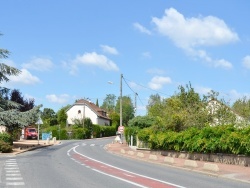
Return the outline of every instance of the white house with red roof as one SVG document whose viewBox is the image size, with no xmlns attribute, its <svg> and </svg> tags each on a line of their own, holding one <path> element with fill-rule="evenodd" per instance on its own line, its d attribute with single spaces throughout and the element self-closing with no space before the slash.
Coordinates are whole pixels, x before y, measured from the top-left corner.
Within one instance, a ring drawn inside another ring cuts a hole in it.
<svg viewBox="0 0 250 188">
<path fill-rule="evenodd" d="M 90 118 L 93 124 L 103 125 L 106 126 L 110 126 L 111 122 L 111 119 L 107 116 L 106 111 L 105 111 L 90 101 L 83 99 L 79 99 L 81 100 L 77 100 L 66 112 L 67 116 L 68 116 L 67 121 L 67 125 L 72 125 L 74 124 L 74 120 L 82 120 L 85 118 Z"/>
</svg>

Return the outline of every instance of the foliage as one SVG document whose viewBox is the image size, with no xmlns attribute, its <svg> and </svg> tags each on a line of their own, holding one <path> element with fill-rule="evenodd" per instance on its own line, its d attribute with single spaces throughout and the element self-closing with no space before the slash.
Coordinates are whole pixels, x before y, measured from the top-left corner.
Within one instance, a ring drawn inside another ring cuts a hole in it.
<svg viewBox="0 0 250 188">
<path fill-rule="evenodd" d="M 20 111 L 22 112 L 27 111 L 31 109 L 35 106 L 34 104 L 35 102 L 33 98 L 31 99 L 24 99 L 24 97 L 23 97 L 21 92 L 19 90 L 15 89 L 13 91 L 12 89 L 10 96 L 10 100 L 15 102 L 21 105 L 20 107 Z"/>
<path fill-rule="evenodd" d="M 120 119 L 120 115 L 116 112 L 111 112 L 109 115 L 110 119 L 111 117 L 112 124 L 111 122 L 112 126 L 116 126 L 114 127 L 118 128 Z"/>
<path fill-rule="evenodd" d="M 57 113 L 57 122 L 61 125 L 62 129 L 64 127 L 66 127 L 67 115 L 66 110 L 67 112 L 67 109 L 71 106 L 69 105 L 66 106 L 60 109 Z"/>
<path fill-rule="evenodd" d="M 248 98 L 246 96 L 242 98 L 235 101 L 232 107 L 232 108 L 234 111 L 235 112 L 242 117 L 245 118 L 246 122 L 247 120 L 249 124 L 250 118 L 250 99 L 246 99 Z"/>
<path fill-rule="evenodd" d="M 98 138 L 101 137 L 101 129 L 100 125 L 93 124 L 93 136 L 94 138 Z"/>
<path fill-rule="evenodd" d="M 41 113 L 41 118 L 43 122 L 43 125 L 46 126 L 51 126 L 56 125 L 58 124 L 57 119 L 57 115 L 54 111 L 53 109 L 49 108 L 44 108 L 42 112 Z"/>
<path fill-rule="evenodd" d="M 0 141 L 3 141 L 7 143 L 12 144 L 12 139 L 10 135 L 8 133 L 4 132 L 2 133 L 0 133 Z"/>
<path fill-rule="evenodd" d="M 122 99 L 122 124 L 126 126 L 127 124 L 128 126 L 128 121 L 134 117 L 134 109 L 131 98 L 128 96 L 123 96 Z M 120 113 L 120 96 L 117 101 L 115 109 L 117 110 L 115 111 Z"/>
<path fill-rule="evenodd" d="M 151 128 L 141 129 L 143 130 L 138 130 L 138 137 L 140 141 L 148 142 L 151 149 L 169 150 L 182 151 L 186 151 L 191 153 L 195 152 L 200 153 L 217 153 L 250 155 L 250 127 L 247 127 L 240 129 L 235 128 L 233 125 L 224 125 L 222 126 L 218 126 L 210 127 L 212 126 L 207 126 L 201 129 L 193 127 L 180 132 L 169 131 L 165 132 L 160 132 L 154 133 Z"/>
<path fill-rule="evenodd" d="M 104 137 L 112 136 L 116 135 L 116 130 L 117 130 L 115 126 L 100 126 L 103 138 Z"/>
<path fill-rule="evenodd" d="M 106 98 L 103 100 L 103 104 L 101 105 L 101 109 L 104 109 L 109 114 L 115 111 L 115 104 L 116 96 L 113 94 L 108 94 L 107 96 L 106 94 Z"/>
<path fill-rule="evenodd" d="M 151 116 L 152 117 L 148 116 L 136 116 L 136 117 L 130 120 L 129 119 L 128 126 L 131 127 L 137 127 L 142 129 L 145 128 L 149 127 L 155 124 L 156 123 L 156 119 L 155 118 Z"/>
<path fill-rule="evenodd" d="M 131 143 L 131 136 L 133 136 L 133 143 L 136 144 L 137 132 L 138 134 L 139 127 L 135 127 L 129 126 L 131 127 L 126 127 L 124 130 L 125 139 L 127 143 Z"/>
<path fill-rule="evenodd" d="M 8 153 L 12 152 L 12 147 L 9 143 L 3 142 L 5 141 L 0 140 L 0 152 L 4 153 Z"/>
</svg>

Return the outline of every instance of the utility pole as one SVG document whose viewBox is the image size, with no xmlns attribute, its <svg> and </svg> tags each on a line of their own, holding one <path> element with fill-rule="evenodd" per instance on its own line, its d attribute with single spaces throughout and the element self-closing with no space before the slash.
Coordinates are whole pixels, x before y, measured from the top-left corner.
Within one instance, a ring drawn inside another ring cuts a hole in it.
<svg viewBox="0 0 250 188">
<path fill-rule="evenodd" d="M 123 74 L 121 74 L 120 81 L 120 126 L 122 126 L 122 82 Z"/>
<path fill-rule="evenodd" d="M 137 106 L 137 97 L 138 93 L 135 93 L 135 106 L 134 113 L 135 111 L 135 116 L 136 118 Z"/>
</svg>

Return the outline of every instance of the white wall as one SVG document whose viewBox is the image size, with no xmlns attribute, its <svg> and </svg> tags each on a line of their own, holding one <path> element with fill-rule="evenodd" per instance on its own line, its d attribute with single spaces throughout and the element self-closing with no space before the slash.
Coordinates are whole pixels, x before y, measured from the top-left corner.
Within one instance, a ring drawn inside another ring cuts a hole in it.
<svg viewBox="0 0 250 188">
<path fill-rule="evenodd" d="M 0 126 L 0 133 L 2 133 L 6 131 L 6 127 L 4 126 Z"/>
<path fill-rule="evenodd" d="M 93 124 L 105 125 L 105 124 L 109 125 L 109 120 L 102 119 L 98 118 L 98 116 L 87 106 L 84 107 L 83 105 L 75 105 L 67 111 L 67 116 L 68 116 L 67 120 L 68 124 L 74 124 L 73 119 L 78 119 L 82 120 L 85 116 L 85 118 L 90 118 Z M 81 112 L 82 113 L 78 113 L 79 109 Z"/>
</svg>

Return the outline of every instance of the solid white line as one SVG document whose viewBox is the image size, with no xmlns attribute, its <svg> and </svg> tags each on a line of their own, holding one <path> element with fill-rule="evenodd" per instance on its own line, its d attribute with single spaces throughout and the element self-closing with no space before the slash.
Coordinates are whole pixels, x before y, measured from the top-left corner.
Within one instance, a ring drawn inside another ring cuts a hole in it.
<svg viewBox="0 0 250 188">
<path fill-rule="evenodd" d="M 87 156 L 80 153 L 76 151 L 76 148 L 80 145 L 78 145 L 70 149 L 73 149 L 74 152 L 84 157 L 97 162 L 111 167 L 122 171 L 136 175 L 142 177 L 156 181 L 169 185 L 170 185 L 180 188 L 185 188 L 185 187 L 175 184 L 168 182 L 153 178 L 139 174 L 123 169 L 109 164 L 102 162 Z"/>
<path fill-rule="evenodd" d="M 133 182 L 122 178 L 120 178 L 116 176 L 111 175 L 95 169 L 91 169 L 99 173 L 109 176 L 113 178 L 115 178 L 128 183 L 139 187 L 146 188 L 148 188 L 144 186 Z"/>
<path fill-rule="evenodd" d="M 18 164 L 16 162 L 6 162 L 7 166 L 8 165 Z"/>
</svg>

